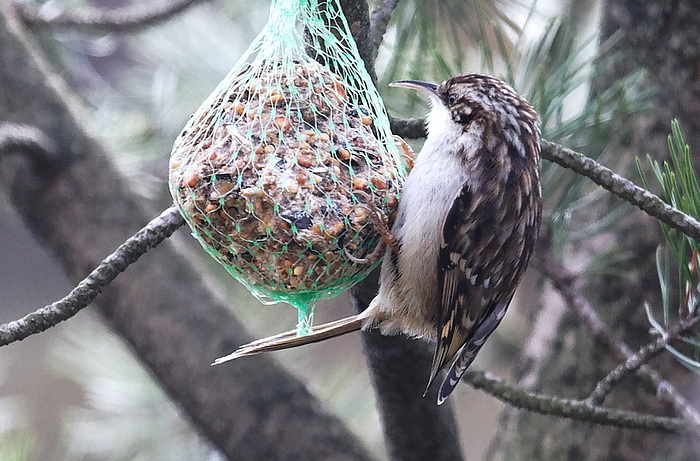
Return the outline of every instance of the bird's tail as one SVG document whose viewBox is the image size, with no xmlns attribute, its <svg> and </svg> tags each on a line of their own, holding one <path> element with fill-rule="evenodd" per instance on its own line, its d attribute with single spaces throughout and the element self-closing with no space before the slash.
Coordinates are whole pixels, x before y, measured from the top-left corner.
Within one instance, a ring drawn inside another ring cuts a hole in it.
<svg viewBox="0 0 700 461">
<path fill-rule="evenodd" d="M 234 352 L 226 356 L 216 359 L 212 365 L 217 365 L 238 358 L 257 354 L 263 352 L 273 351 L 297 347 L 303 345 L 317 342 L 361 329 L 363 320 L 360 316 L 356 315 L 342 319 L 313 327 L 311 333 L 303 336 L 298 336 L 296 329 L 273 336 L 254 341 L 250 343 L 242 345 Z"/>
</svg>

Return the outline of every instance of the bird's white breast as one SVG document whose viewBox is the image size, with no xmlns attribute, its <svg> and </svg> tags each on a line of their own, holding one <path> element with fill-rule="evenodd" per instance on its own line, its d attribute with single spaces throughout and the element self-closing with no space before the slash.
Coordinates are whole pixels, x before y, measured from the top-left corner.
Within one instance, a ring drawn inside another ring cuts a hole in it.
<svg viewBox="0 0 700 461">
<path fill-rule="evenodd" d="M 403 316 L 390 315 L 392 319 L 402 318 L 402 324 L 393 324 L 391 319 L 379 326 L 386 333 L 402 332 L 415 336 L 430 336 L 434 334 L 434 330 L 424 331 L 425 326 L 432 323 L 419 320 L 432 318 L 436 313 L 440 299 L 437 289 L 438 260 L 444 221 L 452 203 L 467 179 L 464 158 L 466 148 L 474 152 L 474 146 L 465 146 L 476 141 L 462 131 L 463 127 L 453 122 L 447 109 L 441 104 L 436 102 L 428 118 L 429 135 L 404 185 L 395 224 L 392 231 L 399 242 L 401 250 L 397 259 L 398 279 L 392 283 L 388 278 L 388 272 L 383 267 L 378 308 L 386 312 L 405 311 Z"/>
</svg>

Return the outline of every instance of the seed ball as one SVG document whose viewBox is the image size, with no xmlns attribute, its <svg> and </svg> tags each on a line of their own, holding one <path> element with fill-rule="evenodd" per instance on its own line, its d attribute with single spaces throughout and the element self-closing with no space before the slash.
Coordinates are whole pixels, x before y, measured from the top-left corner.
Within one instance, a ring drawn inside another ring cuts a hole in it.
<svg viewBox="0 0 700 461">
<path fill-rule="evenodd" d="M 280 293 L 332 290 L 350 285 L 372 268 L 356 262 L 346 255 L 364 259 L 379 244 L 379 235 L 368 216 L 366 200 L 392 220 L 397 209 L 403 170 L 387 153 L 374 133 L 374 120 L 367 110 L 352 103 L 352 92 L 341 79 L 327 68 L 313 61 L 296 62 L 269 60 L 258 70 L 249 68 L 239 73 L 227 88 L 200 107 L 176 141 L 170 160 L 170 186 L 173 197 L 194 233 L 208 252 L 257 293 L 273 297 Z"/>
</svg>

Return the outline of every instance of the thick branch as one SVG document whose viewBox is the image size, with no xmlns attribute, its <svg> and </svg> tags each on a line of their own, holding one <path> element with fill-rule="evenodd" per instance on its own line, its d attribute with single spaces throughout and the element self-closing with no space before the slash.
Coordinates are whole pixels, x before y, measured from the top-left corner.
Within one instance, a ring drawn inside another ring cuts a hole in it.
<svg viewBox="0 0 700 461">
<path fill-rule="evenodd" d="M 56 147 L 54 142 L 50 139 L 40 130 L 35 127 L 27 125 L 4 122 L 0 122 L 0 156 L 20 152 L 24 155 L 29 155 L 36 161 L 40 163 L 45 163 L 56 158 Z"/>
<path fill-rule="evenodd" d="M 487 373 L 468 370 L 463 378 L 474 387 L 490 394 L 502 401 L 516 407 L 537 413 L 568 418 L 584 422 L 633 429 L 650 430 L 666 432 L 687 432 L 695 429 L 685 419 L 656 416 L 621 410 L 616 410 L 592 405 L 584 400 L 578 400 L 566 399 L 529 392 L 521 388 L 507 384 L 503 380 L 493 377 Z"/>
<path fill-rule="evenodd" d="M 35 4 L 13 3 L 24 22 L 30 26 L 45 27 L 53 27 L 91 31 L 97 31 L 104 30 L 112 32 L 125 32 L 139 30 L 168 20 L 189 8 L 195 5 L 207 2 L 212 0 L 176 0 L 172 2 L 164 3 L 159 7 L 137 11 L 122 9 L 118 10 L 83 13 L 75 13 L 50 11 Z"/>
<path fill-rule="evenodd" d="M 437 406 L 434 390 L 425 398 L 421 397 L 427 382 L 427 373 L 430 367 L 431 356 L 424 344 L 401 336 L 385 337 L 376 332 L 363 333 L 364 349 L 378 402 L 390 459 L 406 461 L 430 459 L 434 461 L 462 459 L 457 428 L 450 404 Z M 374 59 L 377 48 L 367 40 L 369 32 L 367 1 L 363 0 L 340 0 L 355 40 L 370 75 L 374 76 Z M 358 311 L 364 309 L 377 292 L 376 270 L 373 278 L 369 277 L 351 290 L 351 297 Z"/>
<path fill-rule="evenodd" d="M 117 250 L 106 258 L 64 298 L 54 303 L 29 314 L 21 319 L 0 326 L 0 346 L 8 345 L 13 342 L 22 340 L 31 335 L 44 331 L 60 322 L 70 318 L 86 307 L 122 272 L 130 265 L 137 261 L 139 257 L 171 235 L 178 228 L 183 225 L 184 221 L 174 206 L 169 208 L 122 244 Z"/>
<path fill-rule="evenodd" d="M 379 47 L 383 39 L 393 12 L 398 3 L 398 0 L 381 0 L 374 10 L 371 13 L 370 28 L 368 41 L 372 51 L 372 61 L 376 60 L 378 53 Z"/>
<path fill-rule="evenodd" d="M 405 461 L 420 461 L 428 459 L 432 461 L 449 461 L 463 459 L 460 447 L 457 426 L 453 414 L 451 400 L 440 406 L 436 405 L 437 386 L 433 386 L 426 396 L 422 397 L 428 378 L 432 354 L 424 342 L 409 339 L 402 335 L 385 336 L 376 331 L 362 333 L 364 349 L 378 401 L 390 459 Z M 352 298 L 358 311 L 365 309 L 377 291 L 378 271 L 374 271 L 372 275 L 351 289 Z"/>
<path fill-rule="evenodd" d="M 94 306 L 110 325 L 129 345 L 198 430 L 230 459 L 250 459 L 369 460 L 370 456 L 355 437 L 310 394 L 305 385 L 288 373 L 270 357 L 255 357 L 224 367 L 210 367 L 211 361 L 253 338 L 232 315 L 237 300 L 225 299 L 192 265 L 198 260 L 189 250 L 195 242 L 185 233 L 176 233 L 155 251 L 151 251 L 113 281 L 95 301 Z M 102 146 L 86 133 L 82 125 L 78 100 L 51 68 L 8 4 L 0 2 L 0 119 L 35 126 L 56 142 L 62 164 L 47 174 L 38 174 L 35 168 L 22 156 L 0 156 L 0 182 L 28 226 L 62 264 L 69 276 L 78 281 L 153 216 L 142 196 L 135 193 L 109 160 Z"/>
</svg>

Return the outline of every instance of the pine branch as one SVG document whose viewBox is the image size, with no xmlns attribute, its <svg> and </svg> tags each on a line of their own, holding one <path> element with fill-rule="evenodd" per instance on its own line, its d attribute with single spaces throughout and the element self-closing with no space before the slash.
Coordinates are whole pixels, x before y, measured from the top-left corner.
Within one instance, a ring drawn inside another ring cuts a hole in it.
<svg viewBox="0 0 700 461">
<path fill-rule="evenodd" d="M 563 417 L 583 422 L 617 427 L 621 428 L 647 430 L 674 433 L 681 433 L 699 429 L 696 425 L 692 425 L 685 419 L 650 415 L 641 413 L 607 408 L 593 405 L 585 400 L 566 399 L 530 392 L 516 386 L 511 385 L 487 373 L 468 370 L 462 378 L 476 389 L 481 390 L 512 406 L 541 414 Z"/>
<path fill-rule="evenodd" d="M 174 206 L 167 209 L 159 216 L 151 221 L 134 235 L 128 239 L 113 253 L 106 258 L 64 298 L 54 303 L 29 314 L 20 319 L 0 326 L 0 347 L 22 340 L 31 335 L 42 332 L 75 315 L 81 310 L 89 305 L 115 278 L 149 249 L 154 247 L 167 238 L 178 228 L 183 225 L 184 221 Z"/>
<path fill-rule="evenodd" d="M 700 320 L 700 317 L 695 316 L 683 320 L 671 327 L 661 336 L 655 340 L 641 348 L 616 367 L 605 377 L 597 383 L 595 388 L 586 400 L 593 405 L 601 405 L 612 390 L 615 385 L 626 376 L 640 369 L 646 363 L 663 351 L 670 342 L 678 339 Z"/>
<path fill-rule="evenodd" d="M 636 185 L 632 182 L 616 174 L 606 167 L 580 153 L 576 152 L 554 143 L 542 140 L 542 158 L 554 162 L 590 179 L 600 186 L 617 196 L 636 206 L 646 213 L 699 242 L 700 242 L 700 223 L 694 218 L 665 203 L 662 199 L 643 188 Z"/>
<path fill-rule="evenodd" d="M 619 176 L 603 165 L 584 155 L 549 141 L 543 140 L 541 154 L 542 158 L 562 166 L 590 179 L 595 183 L 667 225 L 700 242 L 700 223 L 694 218 L 665 203 L 662 199 L 647 190 L 636 185 L 631 181 Z M 392 132 L 397 135 L 408 138 L 417 138 L 424 137 L 426 133 L 423 120 L 418 119 L 391 119 Z"/>
<path fill-rule="evenodd" d="M 629 346 L 616 338 L 600 318 L 595 310 L 585 298 L 578 292 L 577 288 L 579 277 L 560 264 L 549 250 L 545 248 L 535 252 L 538 270 L 550 281 L 572 311 L 576 313 L 599 343 L 607 347 L 619 361 L 628 361 L 635 354 Z M 657 395 L 670 403 L 679 414 L 696 425 L 700 426 L 700 414 L 680 392 L 657 371 L 648 365 L 643 365 L 638 368 L 640 373 L 648 378 L 656 388 Z"/>
<path fill-rule="evenodd" d="M 212 0 L 176 0 L 172 2 L 163 3 L 160 7 L 148 9 L 142 8 L 138 10 L 124 9 L 109 11 L 99 11 L 83 13 L 71 13 L 63 11 L 57 13 L 48 11 L 35 4 L 15 3 L 14 6 L 25 23 L 30 26 L 43 27 L 52 27 L 90 31 L 96 31 L 123 32 L 139 30 L 168 20 L 180 13 L 193 6 L 207 2 Z"/>
</svg>

